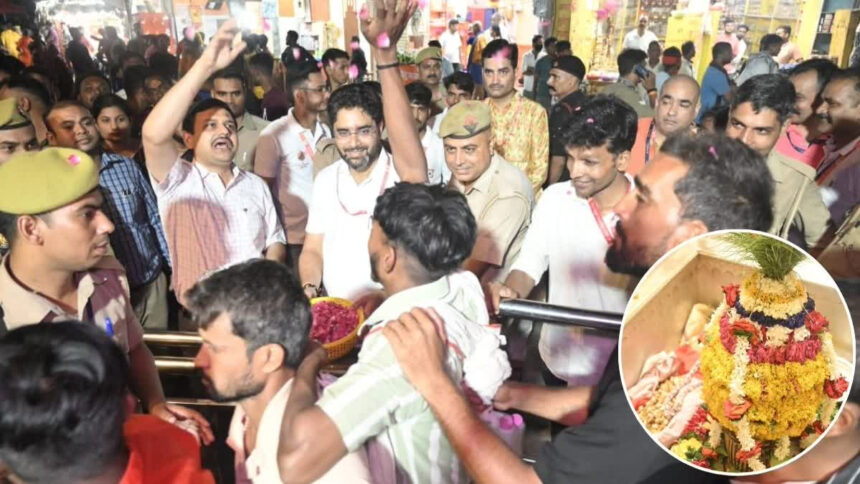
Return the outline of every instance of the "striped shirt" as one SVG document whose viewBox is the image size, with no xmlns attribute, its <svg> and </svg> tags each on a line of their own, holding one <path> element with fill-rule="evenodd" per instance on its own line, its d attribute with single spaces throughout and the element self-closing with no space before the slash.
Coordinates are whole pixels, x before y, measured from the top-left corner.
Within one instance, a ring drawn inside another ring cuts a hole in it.
<svg viewBox="0 0 860 484">
<path fill-rule="evenodd" d="M 101 157 L 100 182 L 105 200 L 105 211 L 115 225 L 115 231 L 110 235 L 111 245 L 117 258 L 125 267 L 130 287 L 137 287 L 151 282 L 170 265 L 169 253 L 153 189 L 137 164 L 129 158 L 113 153 L 103 153 Z"/>
<path fill-rule="evenodd" d="M 448 276 L 428 284 L 411 288 L 390 296 L 368 319 L 370 332 L 364 341 L 356 363 L 336 382 L 324 390 L 318 405 L 335 423 L 348 450 L 353 452 L 367 442 L 368 461 L 374 482 L 397 483 L 467 483 L 469 478 L 427 403 L 404 377 L 388 340 L 379 331 L 387 322 L 416 307 L 433 307 L 444 320 L 450 347 L 459 349 L 468 354 L 475 343 L 468 340 L 473 333 L 466 328 L 481 319 L 479 312 L 486 311 L 480 291 L 471 291 Z M 450 351 L 446 367 L 458 385 L 463 376 L 463 363 L 456 351 Z"/>
</svg>

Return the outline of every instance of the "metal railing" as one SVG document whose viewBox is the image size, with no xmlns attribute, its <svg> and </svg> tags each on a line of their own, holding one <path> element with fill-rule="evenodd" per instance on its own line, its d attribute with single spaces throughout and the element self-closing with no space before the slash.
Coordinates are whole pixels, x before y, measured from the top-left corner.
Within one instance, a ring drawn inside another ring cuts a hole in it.
<svg viewBox="0 0 860 484">
<path fill-rule="evenodd" d="M 499 314 L 500 318 L 509 318 L 521 320 L 526 320 L 548 324 L 580 327 L 616 333 L 620 332 L 622 318 L 622 314 L 597 311 L 585 310 L 527 300 L 505 300 L 500 303 Z"/>
<path fill-rule="evenodd" d="M 528 300 L 505 300 L 500 303 L 499 317 L 504 319 L 527 320 L 548 324 L 581 327 L 607 332 L 616 333 L 620 331 L 622 314 L 586 310 L 554 305 Z M 203 343 L 198 333 L 188 332 L 160 331 L 147 331 L 144 335 L 144 342 L 151 346 L 173 346 L 196 347 Z M 155 362 L 159 371 L 167 373 L 193 373 L 195 369 L 192 357 L 168 356 L 155 356 Z M 349 361 L 332 362 L 325 367 L 325 371 L 338 375 L 345 373 L 349 366 Z"/>
</svg>

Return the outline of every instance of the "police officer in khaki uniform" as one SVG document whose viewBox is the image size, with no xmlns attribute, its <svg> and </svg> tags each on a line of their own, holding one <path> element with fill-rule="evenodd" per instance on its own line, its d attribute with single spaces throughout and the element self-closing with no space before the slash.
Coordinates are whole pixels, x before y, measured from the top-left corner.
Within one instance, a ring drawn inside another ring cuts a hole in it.
<svg viewBox="0 0 860 484">
<path fill-rule="evenodd" d="M 792 226 L 801 233 L 808 248 L 813 248 L 817 246 L 826 232 L 829 224 L 830 214 L 824 203 L 820 192 L 814 181 L 816 169 L 772 149 L 766 161 L 774 181 L 774 197 L 773 201 L 774 223 L 770 232 L 787 239 Z"/>
<path fill-rule="evenodd" d="M 464 194 L 478 225 L 478 235 L 472 254 L 465 264 L 465 268 L 475 273 L 485 284 L 504 280 L 518 254 L 528 227 L 534 203 L 534 192 L 531 184 L 522 171 L 510 164 L 494 152 L 490 110 L 488 104 L 478 101 L 463 101 L 452 107 L 442 121 L 439 131 L 444 143 L 446 162 L 452 174 L 450 186 Z"/>
<path fill-rule="evenodd" d="M 76 320 L 101 327 L 128 355 L 133 390 L 151 414 L 171 422 L 190 420 L 196 424 L 205 443 L 213 439 L 209 425 L 201 415 L 187 408 L 167 404 L 152 354 L 143 342 L 142 331 L 131 305 L 123 267 L 110 254 L 109 235 L 115 227 L 102 210 L 104 198 L 99 188 L 99 165 L 83 151 L 63 148 L 49 148 L 41 151 L 17 154 L 0 166 L 0 232 L 6 234 L 10 244 L 9 254 L 0 261 L 0 304 L 3 316 L 2 328 L 13 329 L 24 325 Z"/>
<path fill-rule="evenodd" d="M 33 125 L 30 121 L 19 109 L 17 98 L 11 97 L 0 101 L 0 164 L 2 164 L 15 154 L 38 149 L 39 145 Z M 0 231 L 0 258 L 8 252 L 8 242 L 5 236 Z"/>
<path fill-rule="evenodd" d="M 34 127 L 30 120 L 19 110 L 17 98 L 12 97 L 0 100 L 0 165 L 6 161 L 15 154 L 26 151 L 32 151 L 38 149 L 39 145 Z"/>
<path fill-rule="evenodd" d="M 428 47 L 423 49 L 417 54 L 415 62 L 418 67 L 419 77 L 419 81 L 423 83 L 430 89 L 433 94 L 432 100 L 436 109 L 433 114 L 437 114 L 446 108 L 446 102 L 447 92 L 443 82 L 443 71 L 442 66 L 443 58 L 441 49 L 434 47 Z"/>
<path fill-rule="evenodd" d="M 793 84 L 779 74 L 754 76 L 739 88 L 733 99 L 726 135 L 742 142 L 765 158 L 774 181 L 773 213 L 775 218 L 770 232 L 787 239 L 791 229 L 798 230 L 808 248 L 816 248 L 827 230 L 830 217 L 818 188 L 813 181 L 815 176 L 814 170 L 799 161 L 779 152 L 775 147 L 780 138 L 784 136 L 794 109 L 796 94 Z"/>
</svg>

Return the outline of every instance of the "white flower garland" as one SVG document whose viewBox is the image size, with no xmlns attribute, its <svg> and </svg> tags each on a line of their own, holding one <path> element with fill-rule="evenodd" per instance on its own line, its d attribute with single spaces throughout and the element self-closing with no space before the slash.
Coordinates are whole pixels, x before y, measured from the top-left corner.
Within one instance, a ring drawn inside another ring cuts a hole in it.
<svg viewBox="0 0 860 484">
<path fill-rule="evenodd" d="M 834 415 L 837 405 L 837 401 L 830 398 L 825 398 L 821 410 L 821 418 L 822 428 L 827 428 L 830 424 Z"/>
<path fill-rule="evenodd" d="M 765 465 L 761 461 L 759 456 L 753 456 L 746 461 L 748 465 L 752 471 L 761 471 L 766 469 Z"/>
<path fill-rule="evenodd" d="M 710 448 L 715 449 L 718 447 L 722 439 L 722 428 L 716 419 L 712 418 L 708 413 L 708 421 L 710 425 L 708 439 L 708 443 Z"/>
<path fill-rule="evenodd" d="M 790 452 L 790 439 L 787 435 L 783 435 L 779 440 L 777 447 L 774 452 L 774 456 L 780 461 L 784 460 L 789 456 Z"/>
<path fill-rule="evenodd" d="M 741 449 L 745 451 L 751 451 L 755 447 L 756 443 L 754 439 L 752 438 L 748 420 L 746 414 L 738 421 L 737 425 L 736 436 L 741 446 Z"/>
<path fill-rule="evenodd" d="M 794 340 L 799 342 L 807 339 L 812 335 L 806 327 L 803 326 L 794 330 Z"/>
<path fill-rule="evenodd" d="M 767 340 L 764 344 L 768 347 L 776 347 L 783 346 L 787 341 L 792 332 L 791 329 L 781 326 L 775 326 L 768 329 L 767 334 Z"/>
<path fill-rule="evenodd" d="M 822 353 L 825 358 L 828 365 L 829 378 L 835 380 L 842 376 L 841 373 L 838 362 L 838 358 L 833 344 L 832 335 L 830 332 L 825 332 L 820 335 L 820 339 L 822 343 Z"/>
<path fill-rule="evenodd" d="M 729 386 L 730 391 L 729 400 L 734 404 L 741 404 L 745 395 L 743 387 L 746 377 L 749 361 L 748 351 L 750 348 L 749 338 L 741 337 L 736 338 L 735 350 L 733 355 L 734 365 Z"/>
<path fill-rule="evenodd" d="M 804 437 L 799 441 L 799 445 L 801 449 L 805 449 L 812 445 L 821 435 L 816 432 L 812 432 Z"/>
</svg>

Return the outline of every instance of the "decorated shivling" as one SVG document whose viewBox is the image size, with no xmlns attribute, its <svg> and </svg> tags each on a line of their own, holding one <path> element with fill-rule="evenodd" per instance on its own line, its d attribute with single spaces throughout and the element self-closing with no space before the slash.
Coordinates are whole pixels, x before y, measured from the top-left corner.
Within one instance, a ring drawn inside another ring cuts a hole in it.
<svg viewBox="0 0 860 484">
<path fill-rule="evenodd" d="M 729 472 L 761 471 L 792 458 L 816 441 L 834 420 L 841 398 L 849 387 L 846 366 L 836 355 L 827 317 L 816 310 L 814 301 L 793 269 L 806 255 L 777 239 L 750 233 L 733 233 L 725 238 L 739 255 L 757 264 L 759 268 L 737 283 L 723 286 L 723 299 L 702 328 L 674 351 L 659 353 L 647 361 L 640 381 L 630 391 L 637 412 L 650 432 L 680 457 L 702 467 Z"/>
</svg>

